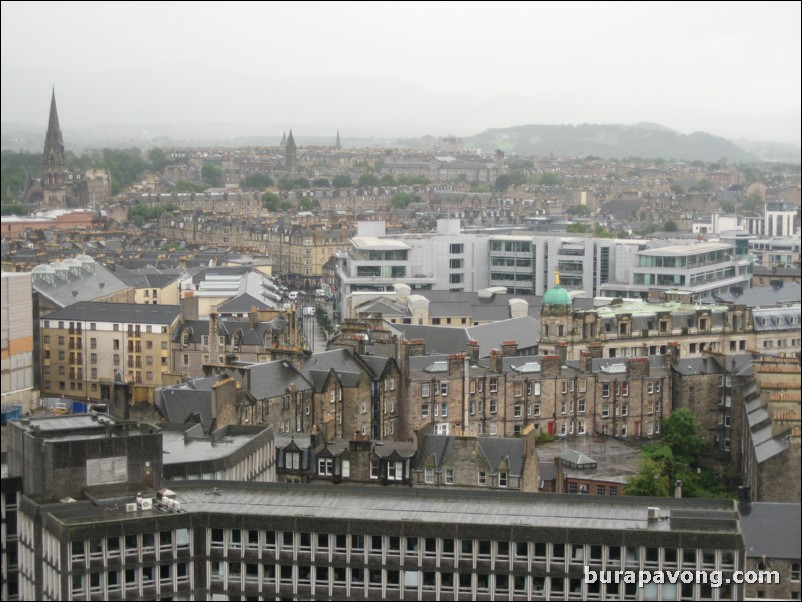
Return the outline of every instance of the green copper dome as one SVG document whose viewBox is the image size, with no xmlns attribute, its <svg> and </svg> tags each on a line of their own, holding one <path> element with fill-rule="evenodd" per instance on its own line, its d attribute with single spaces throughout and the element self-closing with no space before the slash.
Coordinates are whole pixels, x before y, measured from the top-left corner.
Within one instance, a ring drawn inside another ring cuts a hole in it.
<svg viewBox="0 0 802 602">
<path fill-rule="evenodd" d="M 543 305 L 572 305 L 572 301 L 568 291 L 563 288 L 559 285 L 556 285 L 548 290 L 543 297 Z"/>
</svg>

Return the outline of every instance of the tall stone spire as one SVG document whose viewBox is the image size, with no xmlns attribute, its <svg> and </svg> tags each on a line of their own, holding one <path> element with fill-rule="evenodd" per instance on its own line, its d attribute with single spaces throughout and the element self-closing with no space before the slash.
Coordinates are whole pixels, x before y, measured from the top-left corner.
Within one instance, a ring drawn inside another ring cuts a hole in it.
<svg viewBox="0 0 802 602">
<path fill-rule="evenodd" d="M 286 143 L 285 150 L 285 166 L 288 172 L 294 173 L 296 169 L 296 146 L 293 135 L 292 130 L 290 130 Z"/>
<path fill-rule="evenodd" d="M 67 180 L 66 159 L 61 129 L 59 123 L 54 89 L 53 89 L 47 130 L 45 139 L 43 159 L 43 175 L 42 182 L 44 190 L 43 205 L 52 208 L 62 208 L 66 206 L 67 186 Z"/>
<path fill-rule="evenodd" d="M 286 147 L 287 140 L 286 131 L 284 131 L 280 142 L 280 146 L 282 147 Z"/>
<path fill-rule="evenodd" d="M 335 145 L 335 149 L 340 150 L 342 147 L 341 148 L 340 133 L 338 129 L 337 132 Z"/>
</svg>

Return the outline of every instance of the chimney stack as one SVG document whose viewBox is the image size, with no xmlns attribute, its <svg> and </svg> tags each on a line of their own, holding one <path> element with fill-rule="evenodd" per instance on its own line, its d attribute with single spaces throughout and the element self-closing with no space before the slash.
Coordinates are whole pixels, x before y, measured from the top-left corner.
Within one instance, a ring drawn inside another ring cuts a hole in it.
<svg viewBox="0 0 802 602">
<path fill-rule="evenodd" d="M 472 363 L 474 364 L 478 363 L 480 348 L 478 341 L 472 339 L 467 342 L 468 350 L 468 355 Z"/>
<path fill-rule="evenodd" d="M 518 345 L 516 340 L 508 340 L 501 343 L 501 352 L 503 357 L 515 357 L 517 354 Z"/>
</svg>

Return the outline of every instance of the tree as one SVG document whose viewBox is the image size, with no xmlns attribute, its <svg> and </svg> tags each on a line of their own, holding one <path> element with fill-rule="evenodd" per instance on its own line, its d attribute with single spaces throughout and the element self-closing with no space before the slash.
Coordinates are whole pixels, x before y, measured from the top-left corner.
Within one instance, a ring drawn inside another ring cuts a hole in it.
<svg viewBox="0 0 802 602">
<path fill-rule="evenodd" d="M 271 192 L 267 192 L 262 195 L 263 207 L 272 212 L 282 211 L 287 209 L 292 205 L 288 202 L 283 200 L 277 195 Z"/>
<path fill-rule="evenodd" d="M 270 177 L 262 173 L 256 173 L 246 176 L 240 183 L 240 188 L 253 188 L 259 190 L 263 190 L 274 185 L 274 181 Z"/>
<path fill-rule="evenodd" d="M 297 177 L 293 182 L 293 186 L 297 189 L 307 189 L 310 187 L 310 183 L 308 179 L 304 177 Z"/>
<path fill-rule="evenodd" d="M 703 192 L 707 192 L 713 189 L 714 185 L 712 181 L 706 178 L 704 178 L 695 184 L 694 189 Z"/>
<path fill-rule="evenodd" d="M 400 192 L 392 196 L 391 203 L 392 207 L 398 209 L 406 209 L 408 205 L 414 202 L 419 202 L 421 198 L 416 195 L 410 193 L 404 192 Z"/>
<path fill-rule="evenodd" d="M 586 233 L 590 230 L 586 224 L 575 223 L 566 225 L 566 233 Z"/>
<path fill-rule="evenodd" d="M 566 210 L 569 214 L 573 215 L 577 215 L 584 216 L 590 215 L 591 211 L 587 205 L 575 205 L 570 207 Z"/>
<path fill-rule="evenodd" d="M 558 186 L 562 184 L 562 180 L 557 174 L 551 173 L 545 173 L 540 176 L 538 182 L 540 185 L 549 186 Z"/>
<path fill-rule="evenodd" d="M 677 232 L 679 229 L 678 224 L 673 220 L 668 220 L 662 225 L 662 230 L 666 232 Z"/>
<path fill-rule="evenodd" d="M 361 187 L 375 187 L 380 185 L 380 180 L 373 174 L 367 173 L 361 175 L 358 180 L 358 185 Z"/>
<path fill-rule="evenodd" d="M 495 181 L 495 187 L 496 191 L 500 192 L 504 192 L 512 185 L 513 181 L 510 175 L 506 174 L 497 177 Z"/>
<path fill-rule="evenodd" d="M 202 166 L 201 172 L 203 181 L 212 187 L 222 187 L 224 183 L 224 177 L 223 169 L 215 165 L 207 163 Z"/>
<path fill-rule="evenodd" d="M 337 188 L 346 188 L 352 186 L 352 178 L 348 175 L 336 175 L 332 180 L 332 185 Z"/>
<path fill-rule="evenodd" d="M 700 456 L 708 447 L 704 439 L 698 435 L 696 422 L 693 413 L 687 408 L 681 408 L 672 412 L 670 416 L 662 420 L 662 441 L 670 447 L 676 459 L 689 465 L 695 464 Z"/>
<path fill-rule="evenodd" d="M 299 209 L 306 211 L 311 211 L 320 207 L 320 203 L 319 200 L 312 197 L 302 197 L 299 202 Z"/>
<path fill-rule="evenodd" d="M 196 193 L 203 192 L 207 187 L 207 186 L 196 184 L 186 180 L 178 180 L 172 189 L 172 192 L 177 193 Z"/>
<path fill-rule="evenodd" d="M 665 471 L 665 467 L 664 463 L 657 460 L 653 460 L 644 456 L 641 460 L 641 465 L 639 473 L 629 479 L 624 489 L 625 495 L 660 497 L 668 497 L 670 493 L 669 482 L 669 478 Z"/>
<path fill-rule="evenodd" d="M 392 175 L 388 174 L 386 174 L 381 177 L 380 184 L 383 186 L 395 186 L 396 182 Z"/>
<path fill-rule="evenodd" d="M 151 148 L 148 152 L 149 169 L 159 173 L 161 173 L 169 163 L 165 151 L 160 148 Z"/>
<path fill-rule="evenodd" d="M 680 195 L 684 194 L 685 191 L 682 185 L 676 183 L 671 185 L 671 189 L 672 193 L 676 195 Z"/>
<path fill-rule="evenodd" d="M 326 178 L 315 178 L 312 183 L 314 187 L 329 187 L 331 184 L 330 180 Z"/>
</svg>

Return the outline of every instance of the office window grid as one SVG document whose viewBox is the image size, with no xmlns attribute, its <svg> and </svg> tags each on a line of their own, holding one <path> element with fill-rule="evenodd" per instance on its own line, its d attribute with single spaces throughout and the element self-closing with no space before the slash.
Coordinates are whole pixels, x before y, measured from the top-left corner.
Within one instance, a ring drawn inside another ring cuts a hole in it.
<svg viewBox="0 0 802 602">
<path fill-rule="evenodd" d="M 366 596 L 370 599 L 395 598 L 406 593 L 421 597 L 426 593 L 472 599 L 482 594 L 523 596 L 531 600 L 638 599 L 638 589 L 624 584 L 584 584 L 581 579 L 564 576 L 578 573 L 586 563 L 595 570 L 652 569 L 718 569 L 731 572 L 737 567 L 737 552 L 727 550 L 674 549 L 642 546 L 631 547 L 610 545 L 469 539 L 329 533 L 302 533 L 212 528 L 208 530 L 208 586 L 211 592 L 242 589 L 247 594 L 284 595 L 289 592 L 316 597 Z M 685 600 L 707 597 L 700 585 L 682 589 L 680 599 Z M 733 599 L 733 588 L 721 588 L 717 599 Z M 664 590 L 662 594 L 676 600 L 675 591 Z M 251 542 L 246 546 L 231 542 Z"/>
</svg>

